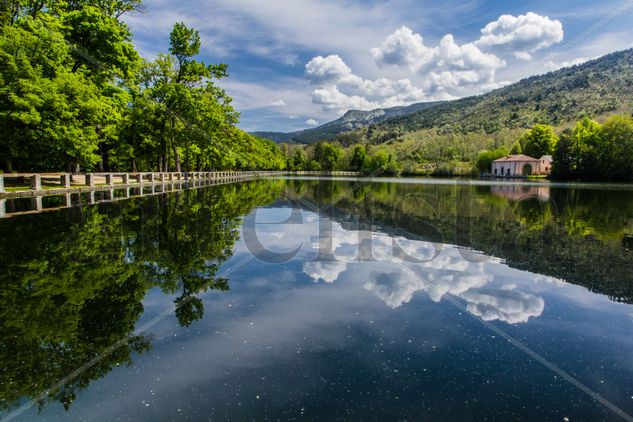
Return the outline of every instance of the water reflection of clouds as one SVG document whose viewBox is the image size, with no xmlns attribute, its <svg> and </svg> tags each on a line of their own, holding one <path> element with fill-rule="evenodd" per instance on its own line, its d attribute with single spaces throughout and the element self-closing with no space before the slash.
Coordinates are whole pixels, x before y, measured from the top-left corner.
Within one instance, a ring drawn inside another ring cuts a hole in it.
<svg viewBox="0 0 633 422">
<path fill-rule="evenodd" d="M 459 248 L 449 245 L 439 245 L 424 241 L 390 236 L 384 233 L 345 229 L 340 223 L 327 221 L 331 226 L 326 239 L 318 237 L 318 220 L 313 213 L 305 213 L 304 223 L 288 241 L 288 248 L 303 242 L 303 247 L 297 259 L 303 260 L 302 271 L 315 282 L 335 283 L 341 279 L 352 263 L 355 271 L 346 278 L 358 282 L 365 289 L 372 292 L 388 306 L 395 309 L 411 301 L 416 293 L 425 292 L 434 302 L 440 302 L 446 294 L 461 299 L 469 312 L 487 321 L 499 320 L 512 324 L 528 322 L 529 318 L 540 316 L 544 309 L 544 299 L 531 293 L 520 291 L 516 283 L 510 283 L 490 271 L 491 266 L 507 268 L 499 259 L 487 257 L 483 260 L 468 260 L 463 257 Z M 270 226 L 259 235 L 278 238 Z M 332 259 L 315 259 L 325 247 L 329 248 L 324 252 Z M 541 276 L 535 275 L 535 280 Z"/>
</svg>

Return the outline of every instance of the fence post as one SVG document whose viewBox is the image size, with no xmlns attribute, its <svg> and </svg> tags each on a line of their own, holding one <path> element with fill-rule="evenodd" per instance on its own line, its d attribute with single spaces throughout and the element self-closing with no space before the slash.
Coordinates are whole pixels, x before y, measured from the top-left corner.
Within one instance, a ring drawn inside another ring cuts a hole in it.
<svg viewBox="0 0 633 422">
<path fill-rule="evenodd" d="M 128 185 L 129 183 L 130 178 L 129 177 L 129 173 L 124 173 L 122 176 L 122 182 L 124 185 Z"/>
<path fill-rule="evenodd" d="M 164 172 L 163 174 L 162 172 L 158 174 L 158 181 L 162 183 L 164 183 L 165 179 L 165 177 Z"/>
<path fill-rule="evenodd" d="M 67 173 L 66 174 L 62 174 L 60 177 L 60 183 L 61 187 L 66 188 L 70 188 L 71 186 L 71 174 Z"/>
<path fill-rule="evenodd" d="M 38 174 L 34 174 L 36 175 L 31 176 L 30 181 L 30 189 L 33 190 L 41 190 L 42 186 L 41 185 L 41 176 Z"/>
<path fill-rule="evenodd" d="M 38 197 L 31 198 L 32 207 L 37 211 L 42 211 L 42 197 L 40 196 L 36 196 Z"/>
<path fill-rule="evenodd" d="M 5 191 L 4 184 L 4 177 L 1 173 L 0 176 L 0 192 L 4 192 Z"/>
<path fill-rule="evenodd" d="M 4 218 L 6 215 L 6 199 L 0 199 L 0 218 Z"/>
<path fill-rule="evenodd" d="M 89 173 L 85 175 L 85 185 L 89 186 L 90 187 L 94 187 L 95 185 L 95 181 L 94 174 L 90 173 Z"/>
<path fill-rule="evenodd" d="M 152 172 L 153 173 L 148 173 L 148 180 L 150 183 L 154 183 L 154 173 Z"/>
<path fill-rule="evenodd" d="M 105 184 L 109 186 L 113 186 L 114 184 L 114 183 L 113 179 L 112 174 L 106 174 L 105 177 Z"/>
</svg>

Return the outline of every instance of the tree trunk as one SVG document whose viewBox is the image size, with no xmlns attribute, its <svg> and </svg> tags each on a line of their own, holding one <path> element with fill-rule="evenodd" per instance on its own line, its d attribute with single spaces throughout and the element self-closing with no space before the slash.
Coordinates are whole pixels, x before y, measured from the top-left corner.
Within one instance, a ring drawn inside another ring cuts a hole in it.
<svg viewBox="0 0 633 422">
<path fill-rule="evenodd" d="M 163 168 L 165 172 L 169 172 L 169 148 L 168 144 L 165 144 L 164 147 L 164 159 Z"/>
<path fill-rule="evenodd" d="M 10 159 L 6 159 L 5 161 L 6 171 L 8 173 L 12 173 L 13 171 L 13 165 L 11 160 Z"/>
<path fill-rule="evenodd" d="M 175 164 L 176 168 L 176 172 L 180 173 L 181 172 L 181 168 L 180 155 L 178 149 L 174 146 L 173 145 Z"/>
</svg>

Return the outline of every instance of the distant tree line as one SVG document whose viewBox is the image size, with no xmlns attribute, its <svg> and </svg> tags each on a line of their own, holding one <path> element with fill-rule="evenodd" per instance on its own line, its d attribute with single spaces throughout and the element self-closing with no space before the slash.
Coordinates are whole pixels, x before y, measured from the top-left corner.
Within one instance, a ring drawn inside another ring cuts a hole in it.
<svg viewBox="0 0 633 422">
<path fill-rule="evenodd" d="M 601 124 L 586 117 L 580 120 L 573 129 L 556 129 L 549 125 L 537 124 L 526 130 L 507 129 L 493 134 L 442 134 L 432 131 L 408 134 L 402 138 L 375 145 L 363 142 L 362 138 L 350 136 L 356 132 L 341 135 L 334 141 L 322 141 L 309 145 L 280 145 L 286 157 L 286 168 L 293 170 L 336 170 L 357 171 L 369 174 L 388 175 L 472 176 L 490 172 L 493 161 L 510 154 L 522 154 L 537 158 L 547 155 L 553 155 L 552 178 L 586 180 L 633 180 L 633 116 L 614 115 Z"/>
<path fill-rule="evenodd" d="M 226 64 L 208 64 L 195 59 L 201 48 L 199 32 L 180 23 L 175 24 L 171 33 L 169 50 L 151 62 L 142 60 L 132 44 L 130 29 L 121 19 L 125 14 L 139 12 L 142 7 L 141 0 L 0 0 L 0 166 L 5 171 L 29 171 L 128 170 L 281 169 L 285 164 L 284 157 L 273 142 L 251 136 L 236 127 L 239 115 L 231 105 L 231 99 L 214 81 L 228 76 Z"/>
<path fill-rule="evenodd" d="M 296 171 L 334 171 L 338 170 L 362 172 L 367 174 L 388 175 L 397 175 L 401 173 L 401 167 L 394 154 L 382 146 L 366 146 L 362 144 L 353 145 L 346 148 L 335 142 L 317 142 L 309 146 L 291 145 L 282 144 L 282 149 L 286 154 L 286 168 Z"/>
</svg>

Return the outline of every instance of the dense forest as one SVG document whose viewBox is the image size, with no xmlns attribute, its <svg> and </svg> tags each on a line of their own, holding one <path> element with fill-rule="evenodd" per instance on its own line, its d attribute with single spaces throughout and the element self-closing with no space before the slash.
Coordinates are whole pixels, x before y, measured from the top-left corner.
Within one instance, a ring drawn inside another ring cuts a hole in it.
<svg viewBox="0 0 633 422">
<path fill-rule="evenodd" d="M 125 14 L 141 12 L 141 0 L 8 0 L 0 2 L 0 166 L 5 171 L 65 171 L 96 170 L 101 171 L 257 169 L 282 169 L 284 162 L 283 157 L 273 142 L 249 135 L 236 127 L 239 115 L 231 105 L 231 99 L 214 81 L 228 76 L 227 64 L 209 64 L 196 60 L 201 44 L 199 32 L 176 22 L 171 33 L 169 50 L 150 62 L 142 59 L 134 48 L 130 31 L 122 19 Z"/>
</svg>

